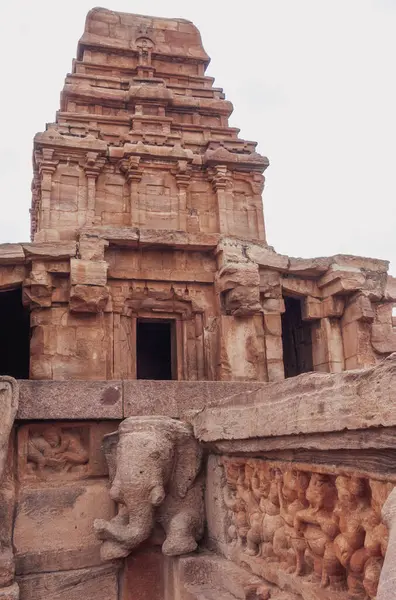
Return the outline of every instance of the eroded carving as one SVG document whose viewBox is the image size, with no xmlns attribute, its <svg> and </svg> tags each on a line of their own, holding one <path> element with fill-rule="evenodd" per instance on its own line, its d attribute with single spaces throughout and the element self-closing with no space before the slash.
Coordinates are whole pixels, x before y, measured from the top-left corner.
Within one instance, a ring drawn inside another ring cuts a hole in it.
<svg viewBox="0 0 396 600">
<path fill-rule="evenodd" d="M 110 521 L 96 520 L 94 524 L 95 532 L 102 541 L 101 555 L 104 560 L 127 556 L 130 552 L 149 537 L 156 522 L 163 527 L 166 537 L 161 549 L 165 555 L 177 555 L 194 551 L 203 532 L 203 508 L 202 483 L 199 476 L 202 454 L 199 444 L 195 439 L 189 426 L 167 417 L 156 417 L 130 417 L 122 422 L 117 432 L 104 437 L 104 448 L 108 463 L 111 482 L 110 497 L 120 505 L 118 515 Z"/>
<path fill-rule="evenodd" d="M 273 463 L 257 459 L 233 459 L 223 458 L 224 476 L 223 499 L 228 511 L 228 519 L 226 523 L 226 537 L 230 546 L 232 557 L 259 570 L 266 564 L 278 563 L 277 569 L 289 573 L 291 577 L 303 577 L 308 581 L 331 590 L 346 590 L 348 598 L 371 599 L 376 597 L 379 578 L 388 542 L 388 530 L 381 516 L 382 507 L 393 487 L 391 483 L 352 475 L 316 472 L 294 468 L 286 463 Z"/>
<path fill-rule="evenodd" d="M 12 542 L 12 528 L 14 508 L 15 493 L 12 472 L 9 448 L 9 443 L 10 437 L 18 407 L 18 385 L 16 381 L 10 377 L 0 377 L 0 595 L 10 593 L 10 598 L 17 598 L 18 594 L 18 586 L 13 584 L 14 574 L 14 562 Z"/>
<path fill-rule="evenodd" d="M 50 424 L 29 427 L 26 431 L 26 464 L 22 471 L 24 476 L 45 479 L 56 477 L 82 477 L 88 473 L 89 454 L 84 432 L 81 428 L 71 427 L 64 427 Z"/>
</svg>

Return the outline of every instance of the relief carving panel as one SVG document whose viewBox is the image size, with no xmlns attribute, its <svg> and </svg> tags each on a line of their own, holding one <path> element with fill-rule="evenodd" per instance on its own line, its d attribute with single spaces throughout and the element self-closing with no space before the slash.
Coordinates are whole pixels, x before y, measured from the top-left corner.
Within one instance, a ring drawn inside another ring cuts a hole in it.
<svg viewBox="0 0 396 600">
<path fill-rule="evenodd" d="M 38 423 L 24 426 L 19 431 L 18 436 L 18 463 L 19 480 L 27 481 L 76 480 L 98 475 L 101 476 L 106 475 L 107 470 L 104 459 L 97 450 L 100 446 L 100 436 L 107 432 L 109 424 L 94 427 L 79 423 L 74 424 L 62 423 Z"/>
<path fill-rule="evenodd" d="M 376 597 L 379 579 L 388 541 L 388 530 L 381 517 L 382 506 L 393 488 L 393 483 L 376 480 L 368 477 L 322 472 L 312 466 L 314 472 L 295 468 L 289 463 L 271 462 L 258 459 L 223 458 L 224 477 L 223 498 L 227 511 L 226 536 L 230 558 L 249 566 L 253 572 L 277 583 L 282 579 L 292 589 L 301 591 L 301 583 L 310 584 L 323 590 L 318 597 L 328 598 L 324 590 L 329 590 L 331 598 L 336 591 L 342 598 L 372 599 Z"/>
</svg>

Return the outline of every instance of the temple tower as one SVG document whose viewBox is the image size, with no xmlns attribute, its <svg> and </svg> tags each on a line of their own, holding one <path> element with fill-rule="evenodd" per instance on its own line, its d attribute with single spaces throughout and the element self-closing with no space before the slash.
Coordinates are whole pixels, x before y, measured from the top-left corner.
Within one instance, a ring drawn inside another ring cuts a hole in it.
<svg viewBox="0 0 396 600">
<path fill-rule="evenodd" d="M 103 9 L 93 9 L 88 16 L 71 74 L 67 76 L 61 98 L 61 106 L 54 124 L 49 124 L 45 132 L 36 135 L 34 143 L 34 173 L 32 215 L 32 236 L 35 241 L 76 240 L 76 233 L 87 228 L 128 227 L 187 232 L 193 234 L 221 234 L 265 241 L 264 221 L 261 195 L 264 183 L 263 173 L 269 161 L 255 152 L 256 143 L 238 138 L 239 129 L 229 127 L 228 120 L 233 108 L 221 89 L 214 87 L 214 79 L 204 75 L 209 60 L 196 27 L 189 21 L 145 17 L 113 12 Z"/>
</svg>

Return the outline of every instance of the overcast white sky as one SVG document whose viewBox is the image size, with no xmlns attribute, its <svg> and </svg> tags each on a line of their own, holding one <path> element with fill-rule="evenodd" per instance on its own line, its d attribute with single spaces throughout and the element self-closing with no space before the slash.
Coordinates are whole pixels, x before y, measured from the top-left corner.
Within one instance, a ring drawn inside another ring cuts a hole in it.
<svg viewBox="0 0 396 600">
<path fill-rule="evenodd" d="M 297 256 L 324 256 L 340 252 L 391 259 L 391 272 L 396 276 L 396 83 L 395 72 L 396 50 L 396 0 L 212 0 L 107 0 L 106 8 L 128 12 L 191 19 L 200 29 L 206 51 L 213 58 L 208 70 L 236 107 L 230 124 L 241 128 L 241 137 L 258 141 L 259 151 L 270 158 L 264 202 L 268 241 L 279 252 Z M 29 221 L 32 136 L 54 120 L 65 75 L 70 71 L 78 39 L 83 32 L 85 15 L 94 5 L 90 0 L 15 0 L 2 2 L 0 10 L 1 94 L 0 196 L 1 200 L 0 242 L 25 241 L 29 238 Z"/>
</svg>

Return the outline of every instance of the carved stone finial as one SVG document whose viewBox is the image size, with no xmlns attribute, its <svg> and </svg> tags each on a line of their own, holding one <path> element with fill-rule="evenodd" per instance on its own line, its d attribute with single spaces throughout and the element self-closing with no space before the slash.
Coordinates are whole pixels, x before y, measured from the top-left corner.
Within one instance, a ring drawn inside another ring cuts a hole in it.
<svg viewBox="0 0 396 600">
<path fill-rule="evenodd" d="M 156 523 L 160 524 L 165 532 L 166 538 L 162 546 L 163 553 L 167 555 L 179 555 L 194 551 L 203 532 L 203 507 L 202 484 L 198 476 L 201 468 L 202 451 L 189 426 L 179 421 L 164 416 L 130 417 L 121 423 L 117 432 L 104 436 L 104 448 L 109 469 L 111 483 L 110 495 L 119 505 L 119 514 L 110 521 L 96 520 L 94 526 L 97 536 L 103 540 L 101 555 L 104 561 L 126 556 L 149 537 Z"/>
</svg>

